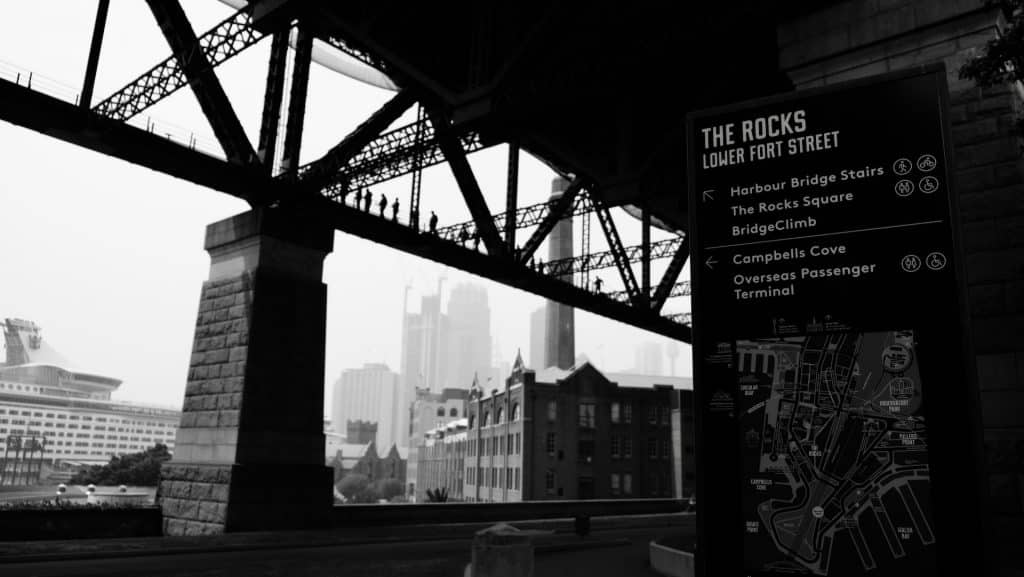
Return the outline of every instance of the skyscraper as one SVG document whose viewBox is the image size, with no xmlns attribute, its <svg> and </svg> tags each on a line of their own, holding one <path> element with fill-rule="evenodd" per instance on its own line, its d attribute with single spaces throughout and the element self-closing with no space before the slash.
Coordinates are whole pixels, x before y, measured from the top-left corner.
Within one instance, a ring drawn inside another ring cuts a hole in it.
<svg viewBox="0 0 1024 577">
<path fill-rule="evenodd" d="M 436 392 L 447 386 L 448 376 L 446 371 L 448 335 L 447 316 L 441 313 L 441 291 L 444 280 L 443 276 L 438 282 L 438 292 L 434 295 L 428 295 L 421 298 L 420 311 L 416 313 L 406 312 L 403 319 L 402 357 L 400 370 L 403 381 L 403 388 L 409 401 L 415 398 L 415 390 L 423 388 Z"/>
<path fill-rule="evenodd" d="M 379 452 L 386 453 L 393 444 L 407 446 L 408 413 L 398 375 L 390 370 L 385 364 L 369 363 L 358 369 L 346 369 L 334 384 L 332 406 L 331 421 L 338 430 L 346 430 L 350 421 L 368 421 L 377 424 L 376 442 Z"/>
<path fill-rule="evenodd" d="M 446 314 L 441 311 L 442 278 L 439 282 L 437 294 L 422 296 L 419 313 L 406 312 L 403 319 L 402 360 L 401 372 L 406 399 L 414 399 L 417 389 L 426 389 L 436 394 L 445 388 L 469 389 L 475 375 L 485 379 L 491 369 L 491 351 L 490 312 L 486 288 L 470 283 L 458 283 L 450 294 Z"/>
<path fill-rule="evenodd" d="M 635 350 L 635 362 L 634 371 L 640 374 L 651 375 L 663 375 L 663 352 L 662 345 L 654 342 L 644 342 Z"/>
<path fill-rule="evenodd" d="M 448 341 L 447 346 L 447 364 L 446 369 L 448 381 L 446 386 L 463 389 L 469 389 L 475 376 L 484 379 L 491 374 L 491 350 L 490 313 L 487 291 L 483 286 L 460 282 L 452 291 L 449 298 L 447 310 Z"/>
</svg>

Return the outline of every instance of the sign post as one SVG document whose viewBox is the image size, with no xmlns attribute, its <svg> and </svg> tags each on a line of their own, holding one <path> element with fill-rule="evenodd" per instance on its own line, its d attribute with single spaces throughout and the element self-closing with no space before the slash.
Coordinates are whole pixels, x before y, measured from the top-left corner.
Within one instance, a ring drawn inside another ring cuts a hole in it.
<svg viewBox="0 0 1024 577">
<path fill-rule="evenodd" d="M 698 563 L 705 576 L 812 575 L 940 575 L 958 566 L 952 561 L 975 557 L 982 563 L 980 435 L 977 394 L 968 345 L 956 197 L 952 189 L 945 70 L 941 65 L 691 114 L 688 119 L 689 193 L 698 443 Z"/>
</svg>

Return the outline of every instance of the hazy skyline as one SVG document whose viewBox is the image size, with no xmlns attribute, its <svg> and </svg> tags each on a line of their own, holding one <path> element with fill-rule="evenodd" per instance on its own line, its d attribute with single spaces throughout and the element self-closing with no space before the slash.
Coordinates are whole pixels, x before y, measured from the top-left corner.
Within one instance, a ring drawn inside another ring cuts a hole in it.
<svg viewBox="0 0 1024 577">
<path fill-rule="evenodd" d="M 0 183 L 0 205 L 5 239 L 0 286 L 0 317 L 20 317 L 39 323 L 45 338 L 80 367 L 124 380 L 119 398 L 179 407 L 183 395 L 201 285 L 208 273 L 209 259 L 202 247 L 205 225 L 249 209 L 244 201 L 4 123 L 0 123 L 4 173 Z M 413 284 L 415 295 L 433 292 L 439 275 L 446 275 L 450 287 L 464 280 L 485 286 L 492 306 L 492 332 L 497 344 L 496 356 L 510 362 L 518 349 L 529 350 L 529 315 L 544 299 L 338 232 L 333 253 L 326 259 L 324 279 L 329 288 L 325 382 L 332 383 L 344 369 L 379 361 L 398 371 L 401 345 L 402 301 L 406 283 Z M 73 93 L 81 85 L 96 6 L 94 2 L 37 2 L 12 4 L 0 26 L 0 75 L 19 68 L 33 71 L 36 84 L 58 92 L 63 84 Z M 393 95 L 313 65 L 301 158 L 304 163 L 319 157 Z M 98 101 L 167 56 L 170 52 L 145 2 L 114 2 L 111 6 L 95 92 Z M 265 40 L 218 68 L 218 75 L 251 141 L 258 133 L 270 40 Z M 634 348 L 642 341 L 668 342 L 652 334 L 577 310 L 576 350 L 612 371 L 631 367 Z M 447 165 L 424 170 L 422 215 L 437 210 L 441 226 L 470 219 Z M 146 112 L 144 116 L 188 128 L 204 141 L 214 141 L 191 91 L 184 88 Z M 501 145 L 469 157 L 492 213 L 504 210 L 506 148 Z M 520 206 L 547 200 L 554 173 L 541 162 L 523 154 L 520 171 Z M 182 5 L 199 34 L 233 12 L 216 0 L 185 0 Z M 372 188 L 407 203 L 408 177 Z M 626 244 L 639 239 L 639 225 L 633 218 L 615 215 Z M 690 376 L 689 346 L 683 346 L 677 373 Z M 611 289 L 615 272 L 598 272 Z M 685 303 L 673 302 L 673 310 L 689 310 Z M 591 250 L 603 250 L 598 234 Z M 408 123 L 412 110 L 395 124 Z"/>
</svg>

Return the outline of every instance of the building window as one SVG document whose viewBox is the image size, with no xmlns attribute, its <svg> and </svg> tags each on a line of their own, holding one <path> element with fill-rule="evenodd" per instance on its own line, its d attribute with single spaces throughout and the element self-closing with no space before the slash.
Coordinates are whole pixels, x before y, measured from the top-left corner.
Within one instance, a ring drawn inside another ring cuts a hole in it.
<svg viewBox="0 0 1024 577">
<path fill-rule="evenodd" d="M 436 411 L 436 415 L 439 417 L 444 417 L 445 414 L 444 409 L 443 407 L 438 407 Z"/>
<path fill-rule="evenodd" d="M 621 419 L 621 407 L 620 403 L 616 402 L 612 402 L 610 408 L 610 418 L 612 423 L 619 423 Z"/>
<path fill-rule="evenodd" d="M 662 449 L 661 453 L 663 459 L 669 459 L 671 450 L 670 449 L 671 446 L 669 440 L 663 438 L 662 443 Z"/>
<path fill-rule="evenodd" d="M 512 472 L 513 474 L 512 468 L 507 468 L 506 471 L 506 479 L 505 488 L 507 489 L 511 489 L 512 487 Z"/>
<path fill-rule="evenodd" d="M 552 422 L 557 421 L 557 401 L 553 400 L 548 401 L 547 408 L 547 412 L 548 420 Z"/>
<path fill-rule="evenodd" d="M 631 473 L 624 473 L 622 481 L 622 490 L 625 495 L 632 495 L 632 477 Z"/>
<path fill-rule="evenodd" d="M 579 418 L 578 425 L 582 428 L 595 428 L 595 405 L 592 403 L 579 403 Z"/>
<path fill-rule="evenodd" d="M 632 422 L 632 405 L 629 403 L 622 403 L 622 423 L 628 424 Z"/>
<path fill-rule="evenodd" d="M 545 489 L 548 494 L 553 494 L 555 490 L 556 480 L 555 473 L 552 469 L 548 469 L 545 474 Z"/>
<path fill-rule="evenodd" d="M 511 420 L 514 422 L 521 420 L 520 407 L 519 403 L 514 403 L 512 409 L 512 416 Z"/>
<path fill-rule="evenodd" d="M 648 423 L 655 426 L 658 422 L 658 407 L 654 406 L 650 406 L 648 409 Z"/>
<path fill-rule="evenodd" d="M 620 473 L 612 473 L 610 476 L 610 485 L 611 495 L 618 495 L 620 491 Z"/>
<path fill-rule="evenodd" d="M 507 454 L 513 454 L 513 435 L 509 434 L 507 437 Z"/>
<path fill-rule="evenodd" d="M 555 452 L 556 442 L 556 434 L 552 432 L 546 433 L 546 450 L 549 456 L 554 456 Z"/>
<path fill-rule="evenodd" d="M 659 494 L 660 490 L 658 484 L 658 475 L 655 473 L 649 473 L 649 479 L 648 496 L 655 496 Z"/>
<path fill-rule="evenodd" d="M 504 415 L 503 409 L 504 408 L 500 407 L 497 410 L 495 424 L 502 424 Z"/>
<path fill-rule="evenodd" d="M 482 422 L 481 423 L 481 427 L 487 427 L 489 423 L 489 411 L 485 411 L 483 414 Z"/>
<path fill-rule="evenodd" d="M 624 458 L 632 458 L 632 437 L 624 437 L 622 445 L 622 453 Z"/>
<path fill-rule="evenodd" d="M 458 409 L 454 407 L 452 407 L 449 411 L 449 417 L 458 417 Z"/>
<path fill-rule="evenodd" d="M 475 416 L 474 414 L 470 414 L 468 422 L 468 428 L 471 429 L 474 427 L 475 421 Z"/>
<path fill-rule="evenodd" d="M 515 471 L 515 490 L 520 490 L 521 484 L 521 468 L 516 466 Z"/>
<path fill-rule="evenodd" d="M 516 439 L 516 454 L 521 454 L 521 433 L 516 433 L 515 437 Z"/>
<path fill-rule="evenodd" d="M 612 458 L 620 458 L 620 441 L 619 437 L 613 436 L 610 439 L 610 452 Z"/>
<path fill-rule="evenodd" d="M 648 449 L 648 457 L 655 460 L 658 456 L 658 446 L 657 439 L 649 438 L 647 443 Z"/>
<path fill-rule="evenodd" d="M 593 462 L 594 452 L 594 440 L 580 440 L 578 443 L 578 458 L 581 463 L 589 464 Z"/>
</svg>

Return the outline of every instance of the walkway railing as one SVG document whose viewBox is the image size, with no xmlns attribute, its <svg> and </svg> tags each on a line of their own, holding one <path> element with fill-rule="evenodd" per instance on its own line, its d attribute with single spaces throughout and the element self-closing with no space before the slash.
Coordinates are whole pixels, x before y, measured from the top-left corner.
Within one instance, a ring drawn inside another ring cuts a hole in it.
<svg viewBox="0 0 1024 577">
<path fill-rule="evenodd" d="M 186 147 L 216 158 L 224 160 L 225 156 L 219 144 L 213 139 L 196 135 L 194 131 L 182 126 L 148 116 L 137 116 L 126 122 L 129 124 L 165 138 Z M 69 103 L 77 105 L 80 97 L 79 89 L 66 83 L 46 76 L 12 63 L 0 60 L 0 78 Z"/>
</svg>

